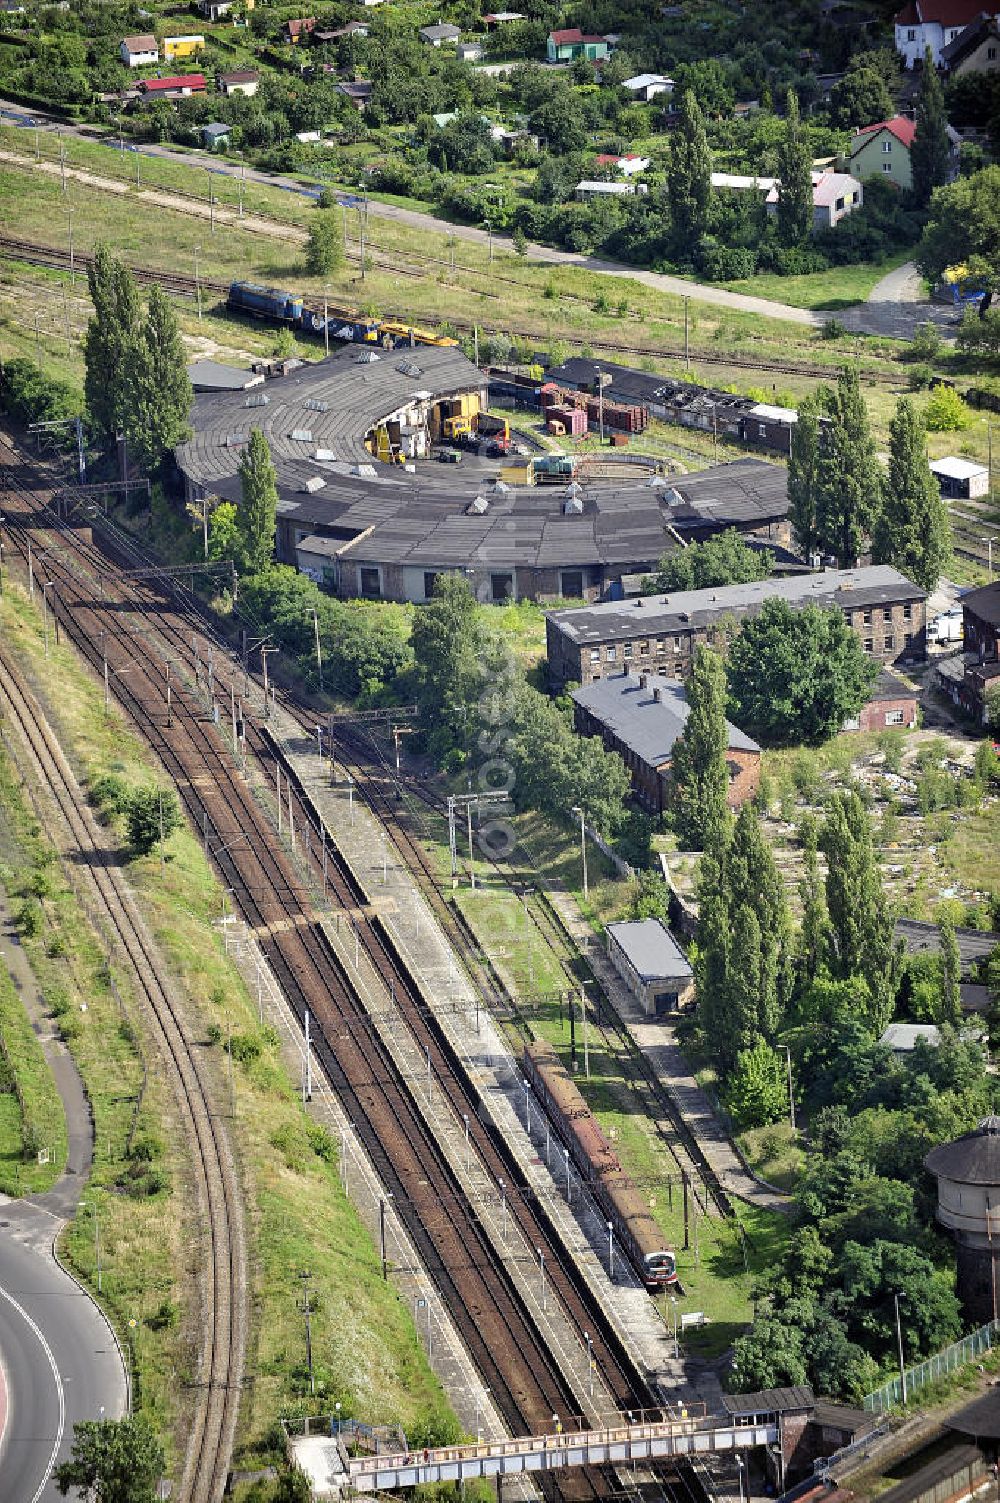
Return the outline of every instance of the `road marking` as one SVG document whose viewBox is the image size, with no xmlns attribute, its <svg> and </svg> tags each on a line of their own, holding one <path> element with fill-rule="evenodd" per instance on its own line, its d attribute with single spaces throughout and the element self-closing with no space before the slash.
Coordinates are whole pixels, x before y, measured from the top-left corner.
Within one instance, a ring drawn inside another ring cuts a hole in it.
<svg viewBox="0 0 1000 1503">
<path fill-rule="evenodd" d="M 65 1395 L 62 1381 L 51 1349 L 41 1329 L 20 1303 L 6 1290 L 0 1287 L 0 1294 L 20 1314 L 39 1342 L 48 1360 L 57 1392 L 59 1409 L 59 1419 L 55 1441 L 41 1481 L 29 1503 L 38 1503 L 50 1477 L 62 1441 L 65 1428 Z"/>
</svg>

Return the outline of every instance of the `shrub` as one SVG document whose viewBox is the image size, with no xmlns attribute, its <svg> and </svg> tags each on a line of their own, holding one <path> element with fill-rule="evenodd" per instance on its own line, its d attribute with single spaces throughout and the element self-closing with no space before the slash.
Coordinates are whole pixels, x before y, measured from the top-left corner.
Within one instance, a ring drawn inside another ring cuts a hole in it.
<svg viewBox="0 0 1000 1503">
<path fill-rule="evenodd" d="M 910 343 L 909 354 L 914 360 L 932 361 L 939 356 L 942 346 L 942 337 L 939 329 L 933 322 L 929 321 L 919 325 Z"/>
<path fill-rule="evenodd" d="M 953 388 L 942 385 L 936 385 L 924 414 L 925 425 L 928 430 L 936 432 L 951 431 L 960 431 L 969 427 L 973 420 L 972 415 L 967 405 Z"/>
<path fill-rule="evenodd" d="M 227 1050 L 233 1058 L 245 1067 L 248 1067 L 258 1060 L 263 1052 L 263 1042 L 257 1033 L 251 1034 L 233 1034 L 227 1044 Z"/>
<path fill-rule="evenodd" d="M 934 377 L 933 369 L 928 364 L 920 364 L 913 367 L 908 374 L 908 385 L 911 390 L 925 390 L 932 384 Z"/>
<path fill-rule="evenodd" d="M 821 337 L 825 340 L 834 340 L 843 336 L 846 332 L 845 326 L 838 320 L 831 317 L 824 321 L 820 331 Z"/>
</svg>

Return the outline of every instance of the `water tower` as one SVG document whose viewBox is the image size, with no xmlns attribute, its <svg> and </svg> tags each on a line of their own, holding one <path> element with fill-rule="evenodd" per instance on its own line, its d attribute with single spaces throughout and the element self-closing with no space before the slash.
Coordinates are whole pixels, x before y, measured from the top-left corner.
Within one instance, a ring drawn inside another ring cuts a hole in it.
<svg viewBox="0 0 1000 1503">
<path fill-rule="evenodd" d="M 938 1221 L 953 1232 L 957 1248 L 957 1290 L 966 1316 L 981 1323 L 998 1318 L 998 1256 L 1000 1252 L 1000 1117 L 992 1116 L 981 1121 L 975 1130 L 932 1150 L 925 1158 L 925 1168 L 938 1178 Z"/>
</svg>

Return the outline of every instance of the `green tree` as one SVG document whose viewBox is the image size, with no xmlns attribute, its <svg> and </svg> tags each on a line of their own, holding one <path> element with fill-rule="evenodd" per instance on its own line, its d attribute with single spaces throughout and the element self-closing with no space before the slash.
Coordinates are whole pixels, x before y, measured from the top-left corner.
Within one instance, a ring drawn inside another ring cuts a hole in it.
<svg viewBox="0 0 1000 1503">
<path fill-rule="evenodd" d="M 851 70 L 833 86 L 830 97 L 830 112 L 832 124 L 843 129 L 855 129 L 891 117 L 893 110 L 892 96 L 883 77 L 871 68 Z"/>
<path fill-rule="evenodd" d="M 736 530 L 731 528 L 701 543 L 696 542 L 663 555 L 659 562 L 657 575 L 650 577 L 645 587 L 648 593 L 707 588 L 737 583 L 747 583 L 769 577 L 773 566 L 774 556 L 770 550 L 751 548 Z"/>
<path fill-rule="evenodd" d="M 148 1420 L 142 1413 L 117 1421 L 83 1422 L 76 1424 L 70 1459 L 56 1467 L 53 1474 L 60 1493 L 65 1496 L 75 1488 L 80 1499 L 98 1498 L 101 1503 L 153 1503 L 165 1465 L 164 1451 Z"/>
<path fill-rule="evenodd" d="M 829 923 L 823 883 L 820 876 L 818 864 L 818 827 L 812 815 L 802 820 L 799 833 L 803 849 L 804 873 L 799 885 L 802 913 L 799 937 L 799 955 L 802 971 L 807 978 L 814 977 L 825 959 Z"/>
<path fill-rule="evenodd" d="M 932 284 L 939 282 L 948 268 L 962 267 L 969 285 L 982 287 L 991 295 L 1000 289 L 1000 165 L 992 165 L 973 175 L 935 189 L 931 197 L 929 218 L 915 257 L 919 269 Z"/>
<path fill-rule="evenodd" d="M 951 146 L 947 129 L 947 118 L 941 82 L 929 46 L 925 52 L 924 64 L 915 112 L 916 130 L 910 153 L 913 192 L 917 204 L 923 208 L 929 204 L 933 190 L 947 182 L 951 159 Z"/>
<path fill-rule="evenodd" d="M 958 393 L 951 387 L 939 383 L 934 388 L 930 399 L 925 410 L 925 423 L 928 430 L 936 432 L 962 431 L 970 426 L 973 420 L 969 408 Z"/>
<path fill-rule="evenodd" d="M 671 805 L 679 837 L 688 849 L 700 849 L 723 838 L 728 821 L 727 798 L 729 779 L 727 764 L 728 730 L 726 719 L 726 674 L 721 658 L 708 647 L 698 646 L 686 690 L 689 712 L 681 735 L 674 745 L 671 763 Z"/>
<path fill-rule="evenodd" d="M 810 604 L 798 610 L 781 598 L 767 598 L 758 613 L 744 621 L 731 646 L 727 662 L 730 701 L 729 718 L 768 745 L 819 744 L 839 731 L 845 720 L 857 714 L 878 674 L 878 666 L 865 655 L 860 641 L 839 611 Z"/>
<path fill-rule="evenodd" d="M 239 520 L 239 510 L 234 503 L 222 501 L 211 512 L 209 518 L 209 534 L 208 555 L 210 560 L 217 561 L 228 559 L 236 559 L 240 556 L 242 539 Z"/>
<path fill-rule="evenodd" d="M 141 788 L 131 791 L 126 807 L 126 823 L 130 844 L 134 852 L 140 856 L 149 854 L 157 844 L 165 843 L 181 824 L 180 806 L 176 794 L 171 790 L 164 791 L 154 788 Z"/>
<path fill-rule="evenodd" d="M 830 422 L 821 432 L 816 515 L 817 534 L 823 549 L 836 554 L 842 567 L 849 568 L 856 564 L 873 521 L 880 511 L 882 478 L 856 366 L 841 370 L 831 402 Z"/>
<path fill-rule="evenodd" d="M 867 1021 L 872 1034 L 879 1036 L 891 1017 L 895 988 L 893 937 L 893 920 L 877 860 L 870 819 L 856 790 L 833 795 L 823 827 L 820 842 L 828 861 L 826 892 L 830 923 L 831 942 L 828 953 L 836 973 L 845 978 L 856 975 L 866 980 L 872 996 L 872 1012 Z"/>
<path fill-rule="evenodd" d="M 775 1049 L 760 1040 L 753 1048 L 740 1053 L 736 1067 L 728 1082 L 726 1101 L 728 1107 L 743 1130 L 766 1126 L 784 1118 L 788 1110 L 787 1087 L 784 1062 Z"/>
<path fill-rule="evenodd" d="M 786 117 L 784 131 L 778 146 L 777 173 L 779 180 L 777 211 L 778 236 L 782 244 L 788 246 L 801 245 L 810 234 L 813 223 L 812 164 L 811 153 L 803 138 L 797 96 L 791 88 L 787 94 Z"/>
<path fill-rule="evenodd" d="M 278 497 L 275 471 L 267 439 L 261 429 L 253 428 L 240 460 L 238 470 L 241 487 L 240 525 L 243 568 L 250 574 L 259 573 L 266 569 L 273 556 L 276 533 L 276 516 Z"/>
<path fill-rule="evenodd" d="M 923 426 L 912 402 L 902 397 L 890 422 L 890 452 L 888 477 L 883 490 L 882 507 L 873 527 L 873 558 L 875 562 L 892 564 L 929 592 L 933 591 L 950 554 L 950 526 L 946 507 L 927 460 Z"/>
<path fill-rule="evenodd" d="M 112 440 L 125 429 L 128 409 L 128 373 L 133 369 L 135 345 L 138 339 L 141 319 L 141 304 L 135 279 L 125 264 L 114 258 L 106 245 L 99 242 L 87 272 L 89 290 L 94 309 L 84 339 L 85 378 L 84 395 L 92 427 L 101 440 Z"/>
<path fill-rule="evenodd" d="M 784 885 L 756 811 L 747 803 L 739 812 L 725 856 L 724 892 L 737 916 L 729 959 L 731 976 L 737 977 L 744 965 L 753 970 L 757 1030 L 767 1041 L 774 1038 L 791 991 L 790 922 Z M 739 912 L 744 908 L 752 911 L 756 918 L 760 936 L 760 960 L 758 965 L 753 943 L 744 951 L 737 932 Z"/>
<path fill-rule="evenodd" d="M 345 254 L 343 238 L 343 225 L 341 216 L 334 209 L 319 209 L 313 214 L 308 227 L 305 261 L 306 269 L 310 275 L 317 277 L 328 276 L 342 269 L 345 263 Z"/>
<path fill-rule="evenodd" d="M 186 369 L 186 356 L 175 311 L 169 299 L 158 285 L 154 285 L 149 294 L 146 317 L 132 346 L 124 397 L 124 425 L 131 458 L 143 469 L 149 471 L 156 469 L 172 449 L 189 434 L 188 420 L 193 400 L 193 390 Z"/>
<path fill-rule="evenodd" d="M 460 574 L 438 574 L 431 600 L 415 614 L 411 637 L 416 667 L 417 696 L 423 722 L 430 728 L 452 728 L 452 738 L 470 747 L 473 729 L 470 717 L 478 681 L 478 661 L 482 643 L 475 599 L 468 583 Z"/>
<path fill-rule="evenodd" d="M 801 554 L 808 558 L 819 540 L 817 517 L 820 468 L 820 430 L 819 415 L 815 405 L 808 397 L 801 404 L 797 421 L 792 429 L 788 474 L 789 516 Z"/>
<path fill-rule="evenodd" d="M 954 927 L 943 921 L 939 926 L 940 943 L 941 985 L 940 1007 L 938 1021 L 958 1025 L 962 1018 L 960 990 L 961 980 L 961 965 L 960 954 Z"/>
<path fill-rule="evenodd" d="M 673 241 L 679 255 L 689 260 L 695 245 L 707 228 L 712 191 L 711 186 L 712 159 L 701 109 L 692 89 L 685 89 L 680 102 L 680 117 L 672 138 L 667 171 L 667 189 Z"/>
<path fill-rule="evenodd" d="M 514 227 L 511 238 L 512 246 L 515 252 L 520 258 L 524 258 L 527 254 L 528 244 L 528 239 L 522 227 L 519 224 Z"/>
</svg>

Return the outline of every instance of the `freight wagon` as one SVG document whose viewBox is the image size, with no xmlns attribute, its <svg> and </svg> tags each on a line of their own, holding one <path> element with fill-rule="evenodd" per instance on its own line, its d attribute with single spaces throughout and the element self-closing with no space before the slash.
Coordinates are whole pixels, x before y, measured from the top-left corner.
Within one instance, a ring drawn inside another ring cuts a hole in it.
<svg viewBox="0 0 1000 1503">
<path fill-rule="evenodd" d="M 438 335 L 431 330 L 397 321 L 359 318 L 348 310 L 331 306 L 305 306 L 303 298 L 288 291 L 237 280 L 230 284 L 226 305 L 233 311 L 291 326 L 306 334 L 321 336 L 328 330 L 330 337 L 356 343 L 377 344 L 387 348 L 416 345 L 430 345 L 438 347 L 457 347 L 457 341 L 450 336 Z"/>
<path fill-rule="evenodd" d="M 675 1253 L 665 1245 L 664 1235 L 651 1215 L 645 1200 L 625 1174 L 612 1147 L 584 1101 L 576 1085 L 549 1044 L 540 1041 L 525 1046 L 521 1065 L 563 1144 L 612 1227 L 620 1245 L 650 1293 L 677 1285 Z"/>
</svg>

